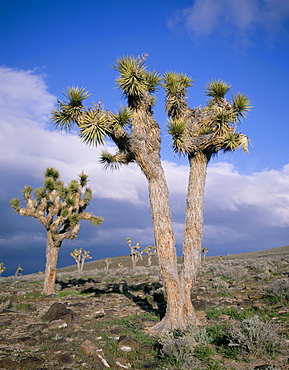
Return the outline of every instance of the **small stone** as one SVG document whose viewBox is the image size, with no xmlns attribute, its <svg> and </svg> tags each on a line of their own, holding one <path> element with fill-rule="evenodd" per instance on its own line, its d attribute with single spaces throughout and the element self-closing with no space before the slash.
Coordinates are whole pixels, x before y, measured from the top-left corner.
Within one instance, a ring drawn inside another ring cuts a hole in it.
<svg viewBox="0 0 289 370">
<path fill-rule="evenodd" d="M 129 369 L 131 368 L 131 364 L 129 363 L 127 359 L 121 358 L 117 358 L 115 361 L 118 368 L 119 369 Z"/>
<path fill-rule="evenodd" d="M 101 318 L 105 316 L 105 313 L 103 308 L 100 310 L 92 312 L 91 317 L 94 318 Z"/>
<path fill-rule="evenodd" d="M 206 312 L 204 311 L 197 311 L 196 314 L 196 318 L 199 320 L 204 320 L 206 317 Z"/>
<path fill-rule="evenodd" d="M 230 316 L 225 314 L 221 314 L 219 317 L 219 319 L 224 320 L 229 320 L 230 318 Z"/>
<path fill-rule="evenodd" d="M 249 299 L 254 300 L 258 300 L 263 298 L 263 295 L 261 294 L 250 294 L 249 297 Z"/>
<path fill-rule="evenodd" d="M 61 319 L 57 319 L 59 320 L 54 320 L 49 323 L 48 325 L 48 329 L 51 330 L 67 327 L 67 323 L 63 320 Z"/>
<path fill-rule="evenodd" d="M 81 348 L 84 353 L 88 355 L 94 355 L 99 348 L 96 344 L 87 339 L 81 344 Z"/>
<path fill-rule="evenodd" d="M 60 354 L 56 356 L 55 355 L 55 360 L 60 363 L 63 364 L 71 364 L 73 363 L 73 359 L 69 356 L 64 354 Z"/>
<path fill-rule="evenodd" d="M 139 347 L 139 342 L 135 340 L 128 335 L 124 335 L 126 336 L 121 336 L 118 341 L 118 349 L 125 352 L 130 352 L 135 349 Z"/>
</svg>

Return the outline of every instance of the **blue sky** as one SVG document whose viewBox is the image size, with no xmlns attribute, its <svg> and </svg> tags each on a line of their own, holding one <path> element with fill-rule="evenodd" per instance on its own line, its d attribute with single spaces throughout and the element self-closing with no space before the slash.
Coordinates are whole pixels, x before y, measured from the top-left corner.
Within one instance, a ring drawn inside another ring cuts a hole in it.
<svg viewBox="0 0 289 370">
<path fill-rule="evenodd" d="M 104 172 L 98 162 L 99 149 L 85 147 L 76 136 L 55 132 L 49 122 L 51 109 L 66 87 L 76 85 L 85 87 L 93 94 L 88 103 L 102 101 L 107 108 L 114 111 L 124 103 L 115 84 L 116 73 L 111 66 L 118 56 L 148 54 L 147 66 L 161 73 L 168 71 L 184 72 L 195 80 L 188 99 L 191 107 L 206 104 L 204 90 L 207 82 L 219 77 L 232 85 L 232 94 L 239 91 L 251 97 L 253 108 L 240 129 L 254 142 L 249 153 L 220 154 L 211 161 L 208 170 L 205 203 L 205 223 L 203 243 L 209 248 L 209 255 L 246 252 L 289 245 L 289 152 L 288 147 L 289 127 L 288 116 L 289 94 L 289 2 L 285 0 L 199 0 L 192 1 L 148 0 L 131 1 L 93 0 L 8 0 L 0 0 L 0 36 L 1 40 L 0 79 L 0 260 L 7 268 L 3 276 L 12 275 L 20 263 L 26 273 L 43 270 L 45 261 L 45 230 L 36 220 L 14 214 L 9 205 L 9 199 L 20 196 L 24 185 L 41 186 L 43 172 L 47 166 L 57 167 L 66 182 L 76 177 L 83 169 L 89 176 L 94 198 L 88 210 L 106 218 L 102 227 L 96 229 L 89 225 L 82 224 L 78 239 L 64 242 L 60 250 L 59 267 L 75 263 L 68 253 L 79 246 L 90 251 L 93 259 L 129 254 L 125 239 L 129 237 L 135 242 L 140 241 L 143 247 L 154 243 L 149 210 L 146 180 L 136 165 L 131 165 L 116 173 Z M 165 129 L 166 121 L 163 92 L 159 91 L 155 115 L 163 130 L 163 146 L 162 155 L 170 190 L 171 206 L 179 256 L 182 237 L 188 164 L 186 160 L 173 156 Z"/>
</svg>

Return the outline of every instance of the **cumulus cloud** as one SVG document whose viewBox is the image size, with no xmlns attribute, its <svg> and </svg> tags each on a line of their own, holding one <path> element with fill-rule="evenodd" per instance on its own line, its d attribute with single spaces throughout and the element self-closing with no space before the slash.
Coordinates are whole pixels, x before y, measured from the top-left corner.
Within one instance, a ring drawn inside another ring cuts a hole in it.
<svg viewBox="0 0 289 370">
<path fill-rule="evenodd" d="M 220 162 L 209 167 L 207 184 L 206 189 L 206 209 L 209 212 L 215 209 L 231 212 L 245 212 L 250 213 L 258 211 L 262 217 L 263 226 L 270 227 L 289 227 L 289 164 L 285 165 L 281 170 L 266 170 L 248 175 L 243 175 L 238 172 L 232 164 L 224 163 Z"/>
<path fill-rule="evenodd" d="M 228 27 L 231 31 L 234 30 L 244 34 L 246 32 L 256 27 L 260 27 L 268 32 L 269 35 L 280 32 L 285 21 L 289 20 L 289 2 L 282 0 L 241 0 L 221 0 L 217 1 L 213 0 L 194 0 L 192 7 L 183 10 L 175 19 L 170 21 L 171 28 L 177 24 L 184 24 L 187 30 L 197 36 L 212 34 L 224 29 L 224 27 Z"/>
</svg>

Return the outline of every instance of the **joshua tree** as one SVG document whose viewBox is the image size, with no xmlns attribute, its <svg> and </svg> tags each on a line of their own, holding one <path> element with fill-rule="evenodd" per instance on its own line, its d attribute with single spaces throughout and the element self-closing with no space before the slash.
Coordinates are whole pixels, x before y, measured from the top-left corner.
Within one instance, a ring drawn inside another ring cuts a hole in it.
<svg viewBox="0 0 289 370">
<path fill-rule="evenodd" d="M 24 270 L 23 269 L 19 264 L 15 272 L 14 277 L 18 277 L 19 275 L 23 275 L 20 273 Z"/>
<path fill-rule="evenodd" d="M 83 271 L 84 263 L 86 259 L 90 259 L 93 258 L 89 255 L 90 253 L 91 252 L 84 250 L 83 252 L 82 248 L 78 249 L 74 249 L 74 251 L 69 254 L 76 260 L 77 266 L 78 272 L 79 272 Z"/>
<path fill-rule="evenodd" d="M 187 104 L 186 97 L 188 87 L 192 85 L 192 79 L 184 74 L 166 73 L 163 78 L 155 71 L 149 72 L 145 64 L 146 55 L 137 58 L 130 56 L 119 58 L 113 66 L 120 73 L 116 81 L 126 101 L 128 106 L 116 114 L 104 109 L 101 103 L 87 109 L 82 103 L 90 94 L 83 88 L 72 87 L 67 89 L 64 102 L 60 101 L 52 114 L 53 122 L 58 129 L 70 130 L 75 124 L 79 129 L 79 137 L 86 145 L 102 145 L 107 137 L 116 144 L 117 150 L 113 155 L 104 150 L 100 160 L 104 167 L 114 169 L 132 162 L 137 163 L 147 179 L 157 255 L 167 300 L 166 316 L 150 331 L 154 333 L 174 329 L 184 329 L 189 325 L 197 322 L 190 297 L 190 290 L 197 273 L 200 261 L 200 252 L 203 227 L 203 207 L 207 165 L 212 155 L 221 150 L 233 151 L 240 147 L 247 151 L 248 138 L 237 131 L 237 125 L 249 109 L 249 99 L 241 94 L 235 94 L 230 102 L 224 97 L 231 87 L 222 81 L 213 81 L 207 85 L 206 94 L 212 98 L 204 108 L 190 109 Z M 175 240 L 170 209 L 168 188 L 160 156 L 161 144 L 161 134 L 160 127 L 153 116 L 153 107 L 155 103 L 154 93 L 160 83 L 166 91 L 166 110 L 170 120 L 168 130 L 172 137 L 174 151 L 187 156 L 190 164 L 190 171 L 187 195 L 183 248 L 183 261 L 181 271 L 178 273 Z"/>
<path fill-rule="evenodd" d="M 201 250 L 201 251 L 203 254 L 203 261 L 205 261 L 206 254 L 208 253 L 208 249 L 205 245 Z"/>
<path fill-rule="evenodd" d="M 6 267 L 5 267 L 3 262 L 1 262 L 0 265 L 0 277 L 2 274 L 6 269 Z"/>
<path fill-rule="evenodd" d="M 154 246 L 147 246 L 142 252 L 147 254 L 148 256 L 148 266 L 151 266 L 151 260 L 154 255 L 156 255 L 156 247 Z"/>
<path fill-rule="evenodd" d="M 138 251 L 139 248 L 140 250 L 140 242 L 136 242 L 138 243 L 134 246 L 132 246 L 130 237 L 126 239 L 128 244 L 128 245 L 130 248 L 131 252 L 131 256 L 133 268 L 135 268 L 137 263 L 139 259 L 142 259 L 142 252 Z"/>
<path fill-rule="evenodd" d="M 107 259 L 109 258 L 104 258 L 106 259 L 103 261 L 105 261 L 105 265 L 104 266 L 107 271 L 109 268 L 110 263 L 111 265 L 111 260 Z"/>
<path fill-rule="evenodd" d="M 31 186 L 25 186 L 22 192 L 25 203 L 25 207 L 21 208 L 19 199 L 13 198 L 10 203 L 12 207 L 18 214 L 36 218 L 45 227 L 47 236 L 46 253 L 46 262 L 44 288 L 43 291 L 46 295 L 54 294 L 54 290 L 59 249 L 62 243 L 66 239 L 76 239 L 80 228 L 80 220 L 85 220 L 96 226 L 101 224 L 103 219 L 90 213 L 84 212 L 92 197 L 92 190 L 87 187 L 88 176 L 83 173 L 79 175 L 79 180 L 72 180 L 66 188 L 60 178 L 59 172 L 53 168 L 47 168 L 44 174 L 44 185 L 34 190 Z"/>
</svg>

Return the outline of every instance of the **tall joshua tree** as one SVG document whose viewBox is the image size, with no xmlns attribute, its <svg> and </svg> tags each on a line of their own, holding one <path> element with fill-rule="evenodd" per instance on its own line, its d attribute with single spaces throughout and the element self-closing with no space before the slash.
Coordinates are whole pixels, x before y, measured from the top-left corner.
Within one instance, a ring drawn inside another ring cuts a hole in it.
<svg viewBox="0 0 289 370">
<path fill-rule="evenodd" d="M 84 211 L 91 201 L 92 195 L 92 190 L 87 186 L 88 176 L 83 173 L 79 175 L 79 180 L 72 180 L 66 188 L 60 178 L 59 172 L 53 168 L 47 168 L 44 174 L 44 186 L 34 189 L 30 186 L 25 186 L 22 192 L 25 203 L 25 207 L 20 207 L 20 200 L 16 198 L 11 199 L 10 203 L 12 208 L 21 215 L 36 218 L 45 227 L 47 236 L 45 278 L 43 292 L 47 295 L 54 294 L 56 271 L 59 249 L 62 243 L 66 239 L 75 239 L 80 229 L 80 220 L 88 221 L 96 226 L 100 225 L 104 219 Z"/>
<path fill-rule="evenodd" d="M 236 124 L 239 117 L 245 114 L 249 101 L 245 96 L 238 94 L 231 103 L 224 98 L 225 92 L 221 98 L 214 97 L 205 108 L 189 109 L 186 100 L 187 90 L 193 80 L 183 74 L 167 73 L 163 78 L 155 71 L 149 72 L 145 65 L 146 55 L 136 58 L 129 56 L 119 58 L 113 66 L 119 73 L 117 84 L 127 102 L 127 107 L 115 114 L 105 109 L 100 103 L 88 108 L 83 105 L 83 100 L 89 96 L 88 92 L 83 88 L 72 87 L 67 89 L 64 102 L 59 101 L 52 114 L 52 119 L 56 128 L 70 130 L 75 124 L 79 129 L 79 137 L 87 145 L 100 145 L 108 138 L 116 144 L 117 150 L 113 155 L 103 150 L 100 161 L 105 168 L 114 168 L 134 162 L 138 164 L 147 179 L 157 255 L 167 299 L 166 316 L 150 331 L 155 333 L 177 328 L 184 329 L 191 323 L 196 325 L 197 321 L 190 299 L 190 289 L 198 271 L 203 222 L 204 189 L 206 174 L 206 167 L 211 156 L 219 150 L 234 150 L 241 145 L 246 149 L 247 137 L 236 132 Z M 154 118 L 153 111 L 155 100 L 154 94 L 159 84 L 166 90 L 166 108 L 170 121 L 168 129 L 173 139 L 173 149 L 188 156 L 190 166 L 183 248 L 183 262 L 181 272 L 178 272 L 175 240 L 169 202 L 169 193 L 160 154 L 161 144 L 161 136 L 160 127 Z M 207 94 L 211 96 L 215 93 L 214 86 L 223 85 L 220 80 L 207 85 Z"/>
</svg>

